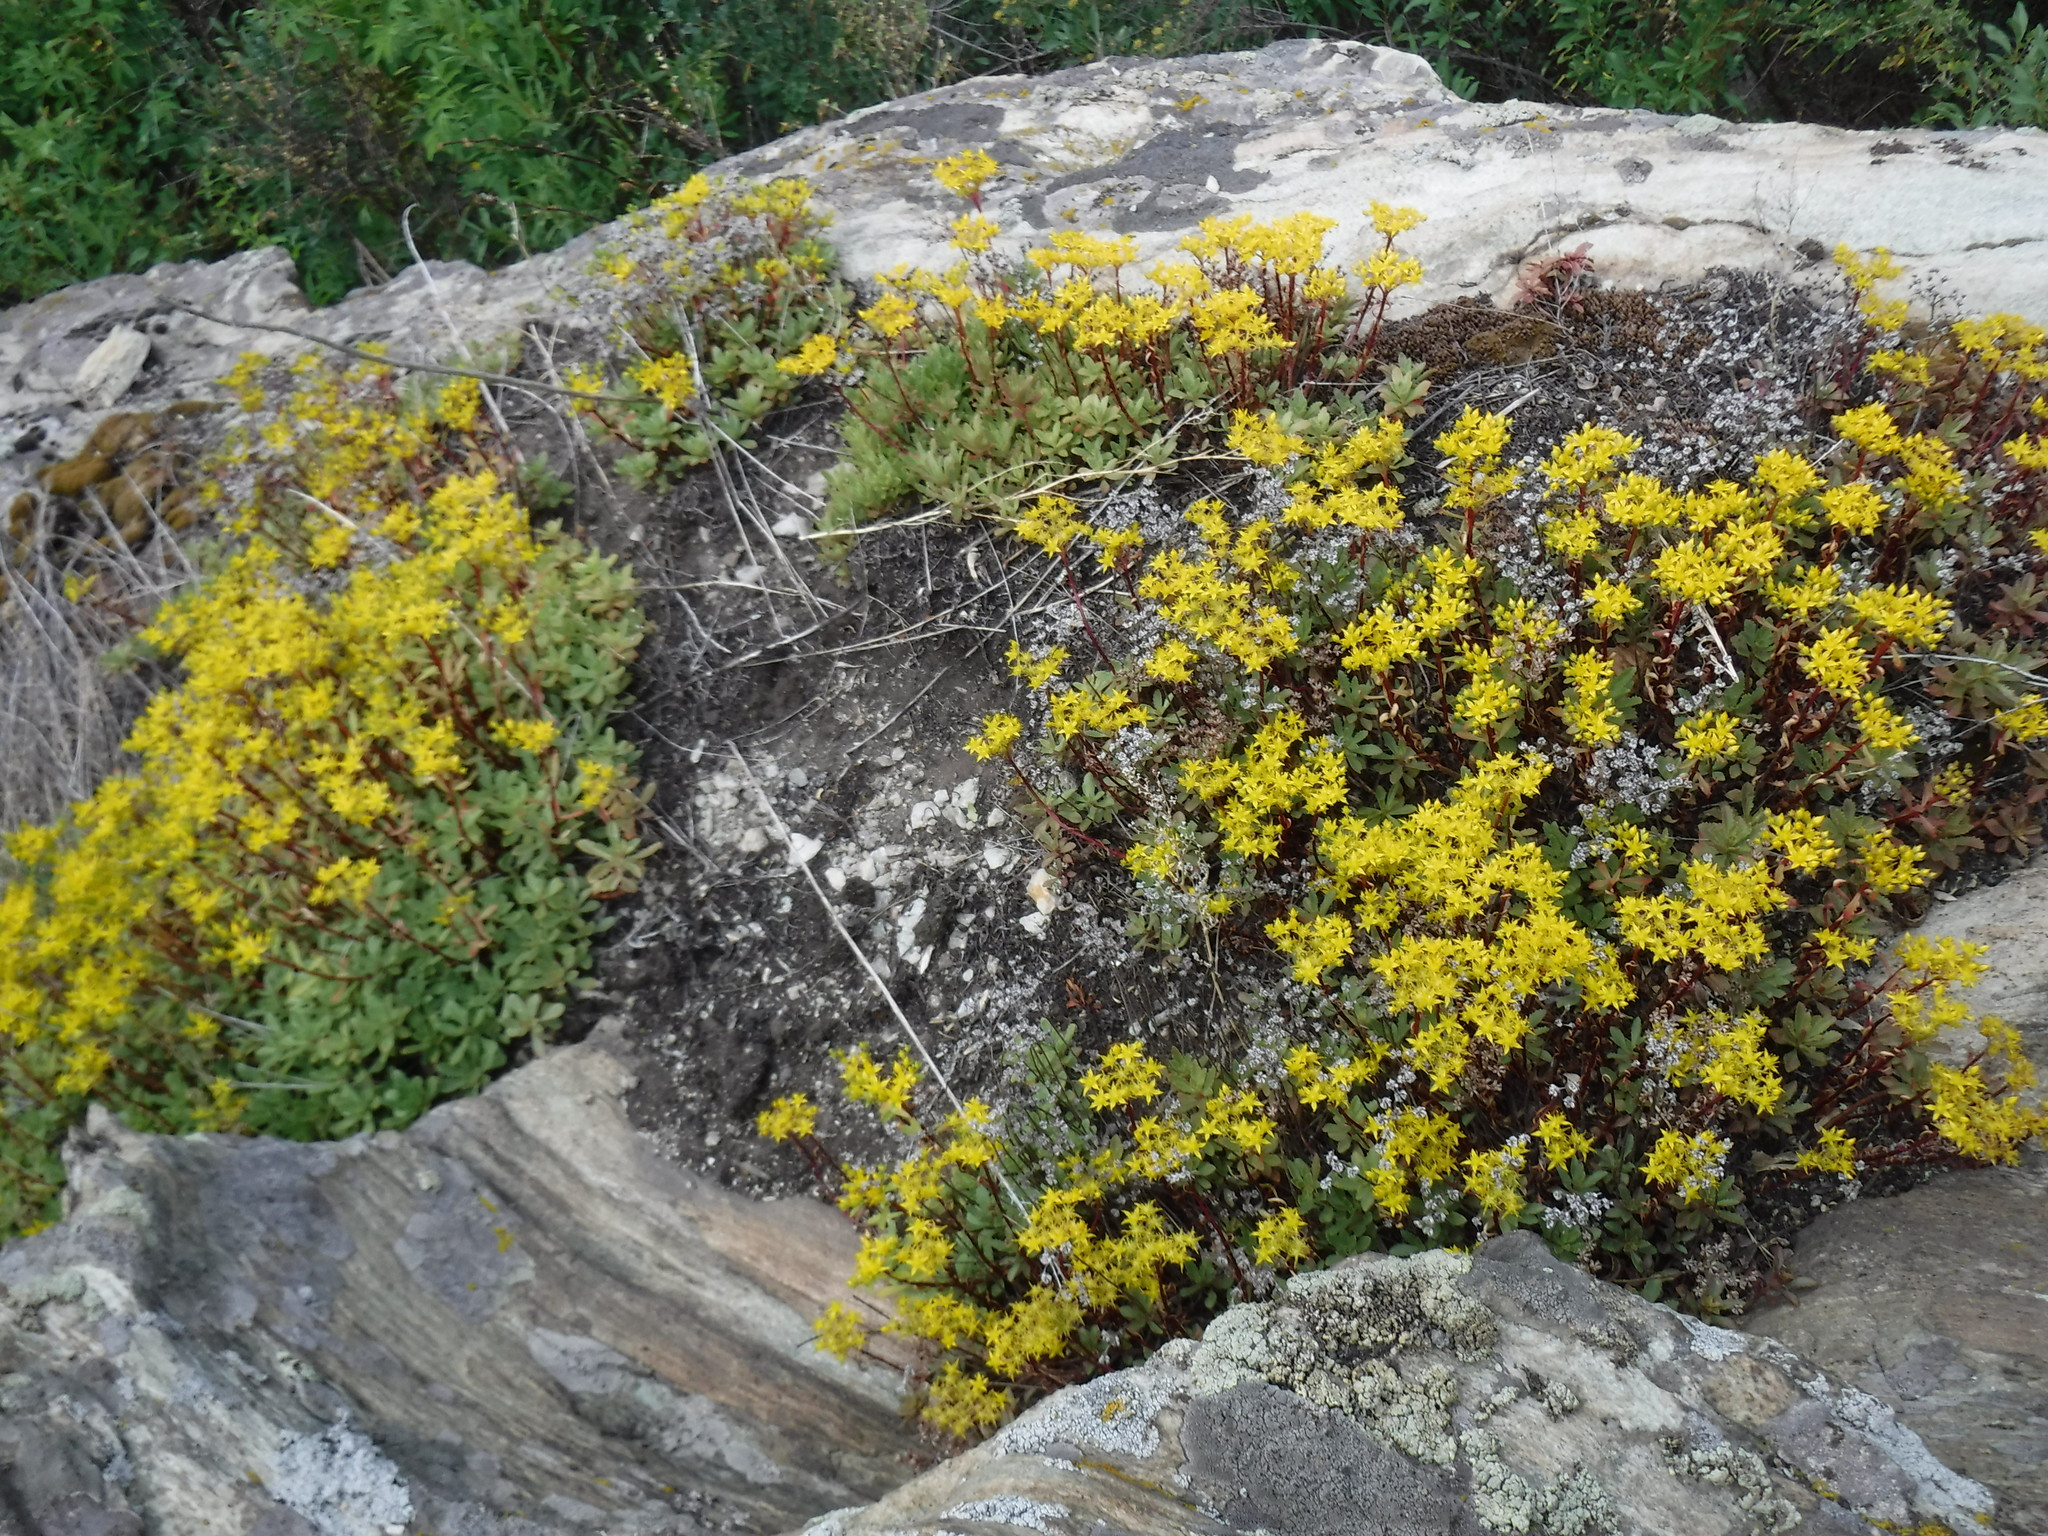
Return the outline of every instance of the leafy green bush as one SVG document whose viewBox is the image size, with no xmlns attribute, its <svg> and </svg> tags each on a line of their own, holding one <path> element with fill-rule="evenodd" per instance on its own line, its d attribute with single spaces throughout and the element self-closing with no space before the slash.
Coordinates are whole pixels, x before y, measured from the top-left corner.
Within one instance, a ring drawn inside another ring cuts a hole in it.
<svg viewBox="0 0 2048 1536">
<path fill-rule="evenodd" d="M 0 1232 L 44 1218 L 61 1175 L 55 1145 L 92 1098 L 148 1130 L 235 1128 L 312 1138 L 407 1122 L 438 1099 L 479 1088 L 522 1040 L 546 1037 L 601 928 L 600 900 L 632 889 L 647 851 L 636 839 L 631 749 L 609 730 L 643 626 L 630 574 L 552 530 L 529 531 L 505 445 L 481 416 L 474 382 L 402 392 L 383 368 L 333 369 L 306 359 L 287 398 L 231 445 L 210 492 L 233 516 L 233 537 L 202 580 L 166 604 L 137 639 L 183 677 L 152 700 L 127 742 L 137 766 L 111 776 L 62 823 L 13 831 L 0 897 Z M 232 381 L 251 410 L 264 404 L 255 357 Z"/>
<path fill-rule="evenodd" d="M 1231 954 L 1251 1048 L 1240 1060 L 1154 1059 L 1138 1039 L 1112 1045 L 1088 1071 L 1056 1033 L 1025 1063 L 1015 1101 L 925 1113 L 915 1062 L 844 1058 L 847 1099 L 874 1106 L 908 1150 L 874 1165 L 834 1163 L 800 1094 L 762 1115 L 763 1133 L 798 1143 L 868 1231 L 857 1279 L 889 1294 L 893 1330 L 935 1345 L 925 1416 L 955 1434 L 987 1427 L 1018 1400 L 1136 1355 L 1295 1267 L 1374 1248 L 1401 1252 L 1528 1226 L 1602 1274 L 1707 1313 L 1741 1306 L 1762 1266 L 1760 1211 L 1792 1193 L 1930 1163 L 2008 1161 L 2048 1127 L 2016 1032 L 1953 995 L 1979 973 L 1979 947 L 1907 938 L 1882 962 L 1876 948 L 1920 887 L 1971 849 L 2037 844 L 2048 786 L 2048 667 L 2037 598 L 2048 569 L 2048 331 L 2009 315 L 1910 332 L 1890 258 L 1837 251 L 1852 303 L 1812 404 L 1829 429 L 1758 451 L 1746 480 L 1674 486 L 1626 467 L 1641 442 L 1591 420 L 1516 461 L 1512 420 L 1470 407 L 1437 437 L 1426 477 L 1400 410 L 1354 416 L 1305 404 L 1323 382 L 1357 378 L 1389 286 L 1414 274 L 1392 243 L 1420 214 L 1374 205 L 1387 246 L 1361 266 L 1362 298 L 1320 263 L 1326 220 L 1211 219 L 1139 289 L 1118 241 L 1063 232 L 1016 267 L 992 259 L 974 213 L 955 226 L 968 266 L 893 282 L 848 341 L 849 460 L 837 473 L 849 516 L 956 485 L 955 506 L 997 512 L 1064 577 L 1073 607 L 1053 644 L 1009 652 L 1043 732 L 998 713 L 966 747 L 1011 766 L 1038 835 L 1165 964 L 1199 968 Z M 1125 486 L 1129 457 L 1020 433 L 1039 394 L 1100 401 L 1100 434 L 1153 432 L 1149 489 Z M 827 1348 L 860 1348 L 866 1325 L 843 1303 L 819 1323 Z M 936 174 L 971 197 L 977 163 L 963 156 Z"/>
</svg>

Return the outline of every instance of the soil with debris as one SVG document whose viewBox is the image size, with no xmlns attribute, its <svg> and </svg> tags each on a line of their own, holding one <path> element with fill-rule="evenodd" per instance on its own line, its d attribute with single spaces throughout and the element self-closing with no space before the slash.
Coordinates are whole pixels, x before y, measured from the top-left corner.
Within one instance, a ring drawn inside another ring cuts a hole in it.
<svg viewBox="0 0 2048 1536">
<path fill-rule="evenodd" d="M 1042 556 L 992 527 L 907 511 L 835 550 L 810 533 L 826 467 L 835 455 L 835 406 L 814 401 L 778 416 L 750 456 L 731 456 L 662 492 L 633 492 L 607 473 L 608 451 L 549 442 L 555 461 L 577 465 L 579 531 L 636 566 L 653 623 L 630 721 L 654 795 L 649 824 L 669 850 L 600 948 L 595 983 L 571 1014 L 578 1029 L 618 1014 L 642 1044 L 646 1066 L 628 1101 L 636 1123 L 679 1163 L 756 1194 L 812 1189 L 802 1159 L 755 1136 L 752 1119 L 776 1095 L 803 1090 L 821 1105 L 825 1141 L 853 1155 L 881 1149 L 866 1114 L 837 1114 L 835 1051 L 865 1040 L 882 1057 L 905 1042 L 887 996 L 926 1043 L 957 1095 L 1004 1099 L 1006 1071 L 1052 1022 L 1073 1027 L 1083 1050 L 1125 1037 L 1237 1059 L 1285 997 L 1284 969 L 1263 951 L 1138 953 L 1123 931 L 1117 868 L 1048 859 L 1001 764 L 980 765 L 959 746 L 989 710 L 1032 711 L 1000 660 L 1012 637 L 1040 646 L 1072 629 L 1071 602 Z M 1756 454 L 1824 426 L 1812 403 L 1819 374 L 1837 365 L 1846 328 L 1838 306 L 1755 274 L 1716 272 L 1657 295 L 1589 289 L 1570 302 L 1511 312 L 1463 299 L 1388 328 L 1381 355 L 1428 362 L 1432 386 L 1411 437 L 1426 444 L 1469 403 L 1514 415 L 1514 455 L 1532 467 L 1561 436 L 1594 417 L 1644 440 L 1630 466 L 1684 487 L 1749 474 Z M 1533 529 L 1533 490 L 1503 514 L 1530 526 L 1493 530 L 1503 552 Z M 1176 510 L 1195 489 L 1161 480 L 1148 494 Z M 1420 467 L 1407 482 L 1411 505 L 1433 492 Z M 1815 1213 L 1787 1208 L 1772 1223 L 1790 1232 Z"/>
</svg>

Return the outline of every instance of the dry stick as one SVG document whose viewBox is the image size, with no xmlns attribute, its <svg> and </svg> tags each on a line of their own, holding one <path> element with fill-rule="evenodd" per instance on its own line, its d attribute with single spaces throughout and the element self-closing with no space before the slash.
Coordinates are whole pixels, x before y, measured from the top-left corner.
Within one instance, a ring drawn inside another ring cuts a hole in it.
<svg viewBox="0 0 2048 1536">
<path fill-rule="evenodd" d="M 748 491 L 747 511 L 768 543 L 775 559 L 782 565 L 792 583 L 802 590 L 804 599 L 815 617 L 825 617 L 828 606 L 813 593 Z M 693 331 L 686 327 L 683 336 L 699 398 L 707 401 L 712 398 L 703 372 Z M 734 490 L 734 480 L 721 455 L 713 453 L 713 466 L 732 506 L 736 526 L 738 522 L 739 497 Z M 754 458 L 714 421 L 708 412 L 702 418 L 702 425 L 735 453 L 749 459 Z M 742 538 L 751 558 L 752 550 L 743 533 Z M 780 618 L 775 616 L 777 632 L 782 633 Z M 744 489 L 743 473 L 738 481 Z M 828 605 L 840 612 L 838 605 Z"/>
<path fill-rule="evenodd" d="M 837 935 L 848 948 L 902 1030 L 958 1114 L 965 1116 L 965 1107 L 913 1025 L 838 914 L 810 866 L 810 860 L 796 861 L 794 841 L 769 796 L 733 740 L 727 739 L 726 747 L 734 761 L 738 762 L 798 871 L 804 876 Z M 998 1165 L 995 1175 L 1021 1216 L 1028 1221 L 1030 1209 Z"/>
<path fill-rule="evenodd" d="M 435 364 L 388 355 L 273 323 L 224 319 L 179 301 L 167 300 L 163 306 L 232 330 L 257 330 L 278 333 L 380 366 L 401 370 L 477 381 L 557 394 L 569 398 L 611 403 L 645 405 L 646 397 L 584 391 L 492 371 Z"/>
<path fill-rule="evenodd" d="M 410 204 L 401 212 L 401 231 L 408 249 L 425 280 L 430 299 L 448 332 L 451 344 L 461 333 L 445 305 L 437 280 L 418 249 L 410 227 L 410 213 L 416 204 Z M 497 429 L 502 443 L 509 447 L 516 462 L 524 464 L 524 456 L 513 442 L 509 430 L 495 398 L 488 388 L 480 385 L 479 394 Z"/>
</svg>

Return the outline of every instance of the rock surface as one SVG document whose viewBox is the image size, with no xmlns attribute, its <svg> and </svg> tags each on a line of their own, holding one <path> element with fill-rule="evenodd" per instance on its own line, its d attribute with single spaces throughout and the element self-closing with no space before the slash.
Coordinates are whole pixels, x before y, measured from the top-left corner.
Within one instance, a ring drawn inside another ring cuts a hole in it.
<svg viewBox="0 0 2048 1536">
<path fill-rule="evenodd" d="M 894 1371 L 842 1365 L 811 1347 L 809 1321 L 840 1289 L 855 1246 L 851 1228 L 830 1208 L 806 1201 L 751 1202 L 689 1178 L 651 1153 L 625 1121 L 618 1098 L 632 1065 L 616 1045 L 597 1037 L 509 1076 L 481 1097 L 436 1109 L 409 1130 L 327 1144 L 135 1135 L 99 1114 L 72 1156 L 69 1219 L 0 1253 L 0 1531 L 7 1536 L 374 1536 L 399 1529 L 455 1536 L 774 1530 L 894 1486 L 912 1470 Z"/>
<path fill-rule="evenodd" d="M 1781 1341 L 1845 1384 L 1885 1402 L 1946 1463 L 1990 1488 L 1997 1500 L 2003 1530 L 2048 1536 L 2048 1159 L 2035 1152 L 2020 1167 L 1957 1171 L 1898 1197 L 1850 1202 L 1820 1217 L 1799 1236 L 1791 1266 L 1805 1289 L 1785 1294 L 1744 1321 L 1748 1332 Z"/>
<path fill-rule="evenodd" d="M 1054 227 L 1132 232 L 1146 258 L 1168 251 L 1205 216 L 1241 212 L 1264 218 L 1308 208 L 1338 220 L 1331 247 L 1348 261 L 1372 243 L 1361 211 L 1368 198 L 1417 205 L 1431 220 L 1403 241 L 1428 267 L 1423 286 L 1403 291 L 1396 313 L 1467 294 L 1506 295 L 1523 263 L 1588 242 L 1601 277 L 1626 286 L 1693 280 L 1714 264 L 1823 275 L 1834 243 L 1894 248 L 1927 294 L 1939 290 L 1961 311 L 2048 314 L 2048 136 L 2036 129 L 1868 132 L 1524 103 L 1468 104 L 1451 95 L 1418 56 L 1356 43 L 1289 42 L 1251 53 L 1104 62 L 1043 76 L 978 78 L 805 129 L 713 168 L 741 175 L 805 174 L 839 216 L 833 239 L 847 272 L 865 278 L 904 262 L 947 265 L 946 225 L 964 206 L 931 179 L 935 159 L 968 148 L 986 149 L 1003 167 L 983 199 L 1011 244 Z M 241 351 L 291 351 L 305 345 L 272 325 L 339 340 L 390 338 L 398 355 L 436 357 L 536 322 L 575 329 L 580 319 L 559 296 L 606 234 L 599 228 L 560 249 L 488 274 L 464 263 L 430 262 L 318 312 L 305 306 L 288 256 L 274 248 L 83 283 L 0 314 L 0 496 L 75 449 L 92 424 L 75 400 L 79 368 L 118 326 L 149 338 L 151 359 L 116 399 L 126 409 L 153 409 L 210 388 Z M 4 451 L 33 432 L 29 449 Z"/>
<path fill-rule="evenodd" d="M 2006 1529 L 2048 1536 L 2048 1157 L 2036 1151 L 2017 1167 L 1955 1171 L 1897 1197 L 1851 1201 L 1819 1217 L 1798 1236 L 1791 1264 L 1799 1289 L 1781 1292 L 1744 1322 L 1746 1330 L 1784 1342 L 1843 1382 L 1883 1400 L 1945 1461 L 1993 1490 Z M 1936 905 L 1918 932 L 1985 944 L 1990 972 L 1967 996 L 1976 1012 L 1999 1015 L 2020 1030 L 2036 1063 L 2048 1063 L 2048 862 L 2037 860 L 2005 880 Z"/>
<path fill-rule="evenodd" d="M 1276 1301 L 1233 1307 L 1197 1343 L 1174 1343 L 1142 1366 L 1057 1393 L 989 1440 L 864 1509 L 837 1511 L 805 1526 L 806 1536 L 990 1536 L 1021 1527 L 1056 1536 L 1108 1529 L 1140 1536 L 1269 1532 L 1281 1536 L 1416 1536 L 1493 1531 L 1585 1536 L 1601 1533 L 1871 1532 L 1940 1523 L 1953 1530 L 1996 1530 L 1989 1493 L 1943 1465 L 1874 1397 L 1830 1381 L 1782 1345 L 1699 1324 L 1555 1261 L 1532 1233 L 1493 1240 L 1472 1257 L 1437 1251 L 1405 1260 L 1373 1255 L 1293 1280 Z"/>
</svg>

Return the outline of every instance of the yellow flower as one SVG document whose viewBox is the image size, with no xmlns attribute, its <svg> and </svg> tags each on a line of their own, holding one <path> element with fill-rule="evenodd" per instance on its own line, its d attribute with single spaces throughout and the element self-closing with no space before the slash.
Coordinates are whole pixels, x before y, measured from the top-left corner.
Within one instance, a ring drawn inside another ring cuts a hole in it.
<svg viewBox="0 0 2048 1536">
<path fill-rule="evenodd" d="M 1521 693 L 1519 685 L 1497 677 L 1475 678 L 1455 697 L 1452 718 L 1468 730 L 1481 732 L 1515 716 L 1519 708 Z"/>
<path fill-rule="evenodd" d="M 1305 918 L 1296 911 L 1267 924 L 1266 932 L 1280 950 L 1292 958 L 1294 979 L 1304 985 L 1319 985 L 1327 971 L 1343 962 L 1351 947 L 1354 931 L 1351 922 L 1339 913 Z"/>
<path fill-rule="evenodd" d="M 1498 1221 L 1519 1215 L 1526 1199 L 1521 1174 L 1526 1158 L 1525 1147 L 1511 1144 L 1496 1149 L 1473 1151 L 1465 1160 L 1467 1175 L 1463 1187 L 1485 1214 Z"/>
<path fill-rule="evenodd" d="M 970 212 L 961 215 L 952 222 L 953 239 L 950 243 L 956 248 L 968 254 L 978 254 L 989 251 L 1002 228 L 997 222 L 978 213 Z"/>
<path fill-rule="evenodd" d="M 1114 1043 L 1104 1052 L 1097 1067 L 1082 1076 L 1080 1081 L 1092 1107 L 1098 1110 L 1121 1107 L 1134 1102 L 1148 1102 L 1160 1094 L 1159 1079 L 1165 1074 L 1163 1065 L 1149 1057 L 1142 1044 L 1136 1041 Z"/>
<path fill-rule="evenodd" d="M 1712 608 L 1724 606 L 1741 579 L 1740 573 L 1697 540 L 1688 539 L 1663 550 L 1653 564 L 1654 576 L 1666 595 L 1674 601 L 1700 603 Z"/>
<path fill-rule="evenodd" d="M 1899 894 L 1925 884 L 1932 873 L 1926 869 L 1926 855 L 1923 849 L 1900 844 L 1889 828 L 1881 828 L 1865 838 L 1862 851 L 1867 877 L 1872 887 L 1884 895 Z"/>
<path fill-rule="evenodd" d="M 1224 1139 L 1233 1142 L 1244 1154 L 1255 1155 L 1264 1151 L 1272 1142 L 1276 1124 L 1263 1113 L 1263 1108 L 1256 1094 L 1250 1091 L 1225 1088 L 1220 1090 L 1207 1101 L 1196 1134 L 1202 1140 Z"/>
<path fill-rule="evenodd" d="M 1802 657 L 1807 674 L 1821 685 L 1838 694 L 1859 695 L 1869 672 L 1869 663 L 1860 639 L 1852 627 L 1823 628 L 1813 641 L 1802 647 Z"/>
<path fill-rule="evenodd" d="M 1200 658 L 1197 652 L 1178 639 L 1170 637 L 1160 643 L 1146 663 L 1147 674 L 1167 682 L 1186 683 L 1191 679 L 1193 666 Z"/>
<path fill-rule="evenodd" d="M 1067 662 L 1070 654 L 1065 647 L 1053 646 L 1042 656 L 1035 656 L 1013 638 L 1005 654 L 1005 658 L 1010 674 L 1023 680 L 1027 687 L 1035 691 L 1042 690 Z"/>
<path fill-rule="evenodd" d="M 1554 491 L 1561 487 L 1584 488 L 1610 473 L 1618 461 L 1642 448 L 1642 439 L 1588 421 L 1560 441 L 1540 467 Z"/>
<path fill-rule="evenodd" d="M 1039 497 L 1028 512 L 1018 519 L 1012 530 L 1021 538 L 1038 546 L 1049 555 L 1058 556 L 1076 538 L 1084 534 L 1088 527 L 1077 506 L 1065 497 L 1048 495 Z"/>
<path fill-rule="evenodd" d="M 502 744 L 519 751 L 538 754 L 548 749 L 557 739 L 557 728 L 551 720 L 517 720 L 502 717 L 492 722 L 489 733 Z"/>
<path fill-rule="evenodd" d="M 1829 966 L 1838 968 L 1850 963 L 1868 963 L 1875 953 L 1875 939 L 1860 938 L 1831 929 L 1815 931 L 1811 940 L 1822 952 Z"/>
<path fill-rule="evenodd" d="M 864 1348 L 868 1337 L 868 1331 L 856 1311 L 845 1302 L 834 1301 L 813 1324 L 816 1347 L 842 1361 Z"/>
<path fill-rule="evenodd" d="M 1574 1159 L 1589 1155 L 1593 1150 L 1592 1140 L 1576 1129 L 1562 1112 L 1552 1109 L 1539 1120 L 1532 1133 L 1536 1141 L 1542 1146 L 1547 1165 L 1553 1169 L 1562 1167 Z"/>
<path fill-rule="evenodd" d="M 1390 205 L 1378 200 L 1372 200 L 1366 211 L 1376 231 L 1389 240 L 1426 222 L 1427 215 L 1412 207 Z"/>
<path fill-rule="evenodd" d="M 1953 622 L 1953 613 L 1949 605 L 1927 592 L 1903 587 L 1879 585 L 1849 596 L 1845 603 L 1851 612 L 1876 629 L 1897 639 L 1905 645 L 1919 647 L 1932 646 L 1940 640 Z"/>
<path fill-rule="evenodd" d="M 1711 711 L 1681 723 L 1676 732 L 1677 744 L 1690 761 L 1718 761 L 1733 756 L 1739 750 L 1741 738 L 1736 717 L 1724 711 Z"/>
<path fill-rule="evenodd" d="M 681 353 L 668 356 L 646 360 L 628 370 L 628 376 L 645 391 L 655 397 L 667 411 L 673 412 L 681 409 L 697 394 L 690 359 Z"/>
<path fill-rule="evenodd" d="M 836 337 L 829 333 L 820 332 L 807 339 L 795 354 L 778 360 L 777 367 L 779 371 L 795 376 L 808 377 L 826 372 L 837 362 L 838 346 Z"/>
<path fill-rule="evenodd" d="M 1272 415 L 1239 410 L 1234 412 L 1227 438 L 1227 446 L 1255 464 L 1277 468 L 1293 457 L 1309 453 L 1309 444 L 1300 437 L 1284 432 Z"/>
<path fill-rule="evenodd" d="M 1794 1162 L 1801 1171 L 1838 1174 L 1843 1177 L 1854 1177 L 1856 1165 L 1856 1141 L 1840 1128 L 1829 1127 L 1820 1130 L 1816 1146 L 1800 1151 Z"/>
<path fill-rule="evenodd" d="M 940 161 L 933 169 L 934 178 L 944 187 L 958 195 L 972 199 L 977 198 L 983 186 L 998 173 L 998 163 L 984 151 L 977 148 L 957 153 Z"/>
<path fill-rule="evenodd" d="M 354 538 L 354 529 L 346 524 L 332 524 L 319 530 L 309 543 L 307 561 L 314 569 L 328 569 L 339 565 L 348 558 Z"/>
<path fill-rule="evenodd" d="M 1835 864 L 1842 851 L 1819 816 L 1805 809 L 1794 809 L 1790 811 L 1770 814 L 1766 841 L 1780 852 L 1791 869 L 1805 874 Z"/>
<path fill-rule="evenodd" d="M 874 304 L 859 311 L 859 317 L 884 338 L 893 339 L 911 327 L 917 320 L 916 307 L 900 293 L 892 290 L 884 295 Z"/>
<path fill-rule="evenodd" d="M 1014 1375 L 1033 1360 L 1059 1357 L 1082 1320 L 1079 1305 L 1047 1285 L 1033 1285 L 1026 1297 L 988 1321 L 985 1328 L 986 1360 L 990 1369 L 1004 1375 Z"/>
<path fill-rule="evenodd" d="M 331 904 L 344 899 L 355 905 L 362 905 L 381 870 L 380 862 L 373 858 L 355 858 L 346 856 L 318 870 L 308 896 L 309 903 L 316 906 Z"/>
<path fill-rule="evenodd" d="M 2017 740 L 2030 743 L 2048 736 L 2048 702 L 2037 696 L 1993 716 L 1993 724 Z"/>
<path fill-rule="evenodd" d="M 835 1054 L 840 1066 L 843 1090 L 851 1102 L 872 1104 L 886 1120 L 903 1121 L 910 1119 L 910 1099 L 922 1076 L 921 1070 L 912 1058 L 908 1047 L 901 1047 L 890 1069 L 885 1071 L 874 1061 L 865 1044 L 856 1044 L 850 1051 Z"/>
<path fill-rule="evenodd" d="M 930 1382 L 921 1417 L 942 1432 L 964 1438 L 999 1424 L 1009 1411 L 1010 1401 L 1007 1391 L 997 1390 L 987 1376 L 979 1372 L 967 1373 L 957 1361 L 949 1361 Z"/>
<path fill-rule="evenodd" d="M 1353 264 L 1352 270 L 1367 289 L 1390 291 L 1406 286 L 1419 285 L 1425 278 L 1425 267 L 1419 259 L 1387 249 L 1382 249 Z"/>
<path fill-rule="evenodd" d="M 1310 1259 L 1312 1251 L 1306 1232 L 1306 1225 L 1299 1211 L 1292 1207 L 1282 1207 L 1263 1218 L 1255 1225 L 1253 1235 L 1254 1261 L 1260 1264 L 1298 1264 Z"/>
<path fill-rule="evenodd" d="M 966 750 L 978 759 L 985 761 L 1006 755 L 1022 733 L 1022 722 L 1014 716 L 1002 713 L 993 713 L 984 717 L 981 732 L 970 738 L 965 744 Z"/>
<path fill-rule="evenodd" d="M 808 1137 L 814 1133 L 818 1111 L 804 1093 L 776 1097 L 769 1109 L 757 1115 L 757 1133 L 777 1143 L 794 1138 Z"/>
<path fill-rule="evenodd" d="M 1832 525 L 1853 533 L 1868 535 L 1876 531 L 1886 510 L 1886 504 L 1877 487 L 1865 481 L 1853 481 L 1821 491 L 1818 499 Z"/>
<path fill-rule="evenodd" d="M 1194 302 L 1192 322 L 1210 356 L 1286 346 L 1291 344 L 1275 327 L 1258 292 L 1247 286 L 1208 293 Z"/>
<path fill-rule="evenodd" d="M 1646 1183 L 1674 1188 L 1681 1203 L 1692 1204 L 1707 1200 L 1715 1193 L 1731 1143 L 1706 1130 L 1688 1136 L 1674 1130 L 1665 1130 L 1642 1167 Z"/>
<path fill-rule="evenodd" d="M 1642 598 L 1638 598 L 1625 582 L 1617 582 L 1598 574 L 1589 588 L 1585 588 L 1585 609 L 1601 625 L 1616 625 L 1642 605 Z"/>
</svg>

